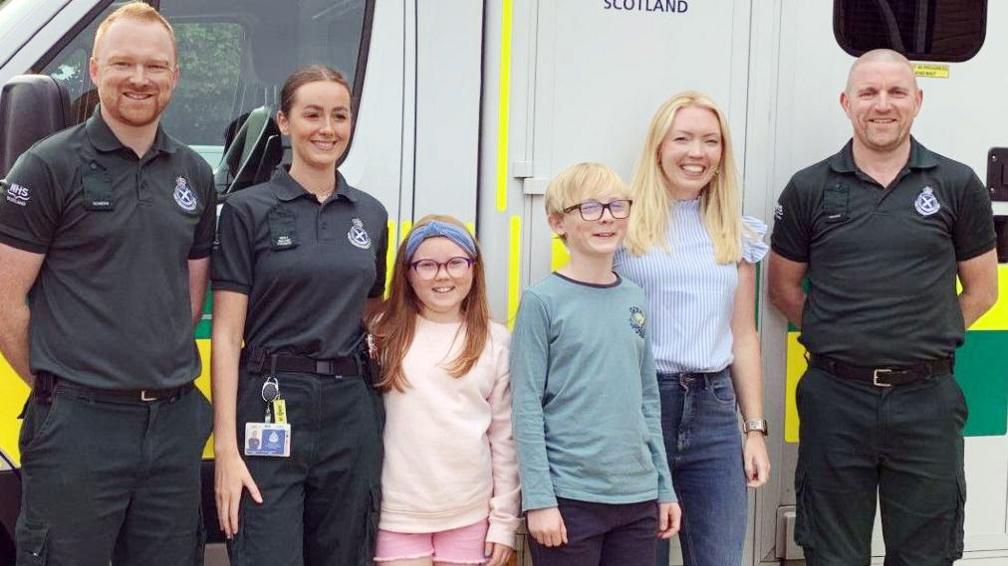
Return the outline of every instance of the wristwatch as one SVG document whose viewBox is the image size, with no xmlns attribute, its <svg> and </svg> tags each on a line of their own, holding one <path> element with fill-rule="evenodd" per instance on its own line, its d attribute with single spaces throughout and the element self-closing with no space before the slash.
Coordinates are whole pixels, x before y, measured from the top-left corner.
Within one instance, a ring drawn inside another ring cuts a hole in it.
<svg viewBox="0 0 1008 566">
<path fill-rule="evenodd" d="M 743 424 L 743 429 L 744 433 L 747 433 L 755 431 L 762 433 L 764 437 L 768 435 L 768 423 L 766 419 L 761 418 L 759 419 L 752 419 L 746 420 Z"/>
</svg>

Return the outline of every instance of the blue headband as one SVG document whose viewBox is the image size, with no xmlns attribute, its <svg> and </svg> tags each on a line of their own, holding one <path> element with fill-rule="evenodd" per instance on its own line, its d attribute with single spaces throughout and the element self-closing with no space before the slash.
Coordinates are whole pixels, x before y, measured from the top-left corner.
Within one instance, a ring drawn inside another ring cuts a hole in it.
<svg viewBox="0 0 1008 566">
<path fill-rule="evenodd" d="M 433 221 L 416 228 L 410 233 L 406 246 L 406 257 L 407 261 L 412 258 L 419 245 L 426 239 L 434 237 L 444 237 L 459 245 L 472 258 L 476 258 L 476 244 L 471 235 L 463 228 L 440 221 Z"/>
</svg>

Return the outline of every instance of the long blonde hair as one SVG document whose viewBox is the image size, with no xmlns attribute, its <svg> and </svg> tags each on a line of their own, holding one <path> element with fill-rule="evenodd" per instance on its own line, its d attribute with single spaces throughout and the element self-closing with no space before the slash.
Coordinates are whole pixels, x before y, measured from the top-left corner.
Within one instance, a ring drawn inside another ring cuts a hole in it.
<svg viewBox="0 0 1008 566">
<path fill-rule="evenodd" d="M 642 255 L 653 247 L 668 248 L 666 234 L 669 221 L 669 197 L 666 186 L 666 179 L 659 161 L 659 153 L 663 140 L 672 126 L 676 113 L 682 108 L 695 107 L 708 109 L 715 114 L 719 123 L 722 145 L 722 154 L 718 170 L 707 187 L 702 190 L 700 197 L 701 220 L 713 243 L 715 261 L 720 264 L 740 262 L 742 247 L 741 194 L 728 126 L 722 111 L 707 95 L 694 91 L 685 91 L 675 95 L 660 106 L 652 119 L 643 150 L 636 166 L 631 184 L 631 191 L 634 202 L 634 210 L 631 214 L 625 246 L 634 255 Z"/>
</svg>

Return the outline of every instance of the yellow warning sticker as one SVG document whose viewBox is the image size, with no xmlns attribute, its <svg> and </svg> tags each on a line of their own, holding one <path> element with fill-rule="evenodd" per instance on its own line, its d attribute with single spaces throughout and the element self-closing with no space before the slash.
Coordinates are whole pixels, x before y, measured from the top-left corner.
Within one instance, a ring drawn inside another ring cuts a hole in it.
<svg viewBox="0 0 1008 566">
<path fill-rule="evenodd" d="M 915 75 L 919 77 L 932 78 L 942 78 L 947 79 L 950 75 L 950 66 L 947 64 L 937 64 L 915 63 L 914 68 Z"/>
</svg>

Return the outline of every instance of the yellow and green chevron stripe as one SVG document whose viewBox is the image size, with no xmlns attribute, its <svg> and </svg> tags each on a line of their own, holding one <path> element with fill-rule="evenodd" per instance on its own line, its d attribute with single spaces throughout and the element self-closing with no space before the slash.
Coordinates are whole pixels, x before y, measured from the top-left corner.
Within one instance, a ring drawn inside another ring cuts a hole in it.
<svg viewBox="0 0 1008 566">
<path fill-rule="evenodd" d="M 964 432 L 965 436 L 989 436 L 1004 435 L 1008 430 L 1008 337 L 1008 294 L 1003 293 L 996 305 L 967 330 L 964 344 L 956 352 L 955 376 L 964 392 L 969 409 L 969 415 Z M 792 443 L 799 442 L 799 424 L 795 400 L 795 388 L 806 367 L 804 347 L 798 342 L 799 331 L 791 326 L 787 332 L 786 353 L 785 441 Z M 1008 289 L 1008 265 L 998 265 L 998 283 L 1000 289 Z"/>
</svg>

